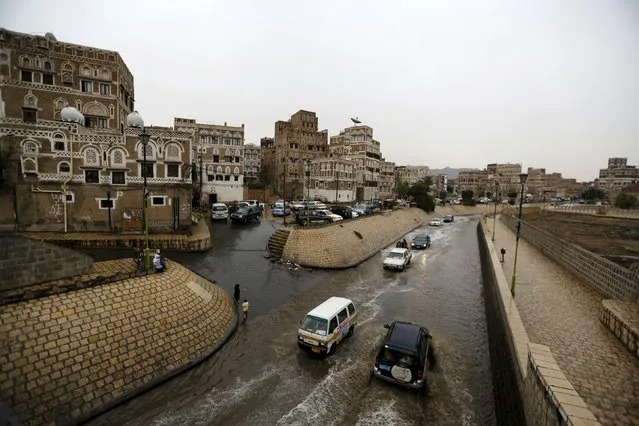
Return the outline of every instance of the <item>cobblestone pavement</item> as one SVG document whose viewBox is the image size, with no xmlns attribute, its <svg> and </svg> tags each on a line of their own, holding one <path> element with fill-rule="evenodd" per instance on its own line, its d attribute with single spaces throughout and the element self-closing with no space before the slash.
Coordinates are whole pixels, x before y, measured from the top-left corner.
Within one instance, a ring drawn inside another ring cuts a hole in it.
<svg viewBox="0 0 639 426">
<path fill-rule="evenodd" d="M 230 296 L 221 288 L 174 262 L 167 261 L 167 272 L 129 279 L 85 289 L 8 305 L 0 309 L 0 399 L 9 405 L 17 416 L 27 424 L 63 424 L 172 371 L 199 357 L 217 344 L 233 323 L 234 309 Z M 131 268 L 133 261 L 127 259 L 95 264 L 97 273 L 114 274 L 121 268 Z"/>
<path fill-rule="evenodd" d="M 520 238 L 517 266 L 516 303 L 531 341 L 549 346 L 559 366 L 592 411 L 603 425 L 639 425 L 639 361 L 599 320 L 602 297 Z M 507 249 L 503 268 L 509 283 L 512 275 L 516 236 L 497 219 L 495 246 L 496 250 Z M 491 218 L 486 222 L 489 238 L 492 231 L 493 222 Z"/>
</svg>

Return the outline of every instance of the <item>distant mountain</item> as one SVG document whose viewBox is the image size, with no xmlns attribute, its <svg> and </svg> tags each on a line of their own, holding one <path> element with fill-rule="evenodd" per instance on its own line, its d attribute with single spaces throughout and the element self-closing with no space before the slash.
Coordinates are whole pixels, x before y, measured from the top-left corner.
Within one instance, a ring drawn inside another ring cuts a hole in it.
<svg viewBox="0 0 639 426">
<path fill-rule="evenodd" d="M 442 169 L 429 169 L 429 170 L 428 174 L 432 176 L 443 174 L 447 174 L 448 179 L 455 179 L 458 175 L 460 171 L 465 170 L 480 170 L 476 168 L 454 168 L 446 167 Z"/>
</svg>

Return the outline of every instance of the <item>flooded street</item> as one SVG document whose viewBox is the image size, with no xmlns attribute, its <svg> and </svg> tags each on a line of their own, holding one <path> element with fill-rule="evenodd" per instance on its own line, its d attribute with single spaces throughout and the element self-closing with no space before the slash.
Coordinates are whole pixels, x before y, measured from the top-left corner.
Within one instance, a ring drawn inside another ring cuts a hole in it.
<svg viewBox="0 0 639 426">
<path fill-rule="evenodd" d="M 217 223 L 212 228 L 216 245 L 210 252 L 202 254 L 166 254 L 199 273 L 218 282 L 230 292 L 235 282 L 241 283 L 242 293 L 252 304 L 251 318 L 217 354 L 200 365 L 92 421 L 96 425 L 126 424 L 131 425 L 326 425 L 406 425 L 421 424 L 444 425 L 495 425 L 493 397 L 475 217 L 457 217 L 454 223 L 437 228 L 425 228 L 412 233 L 427 232 L 433 240 L 431 248 L 415 252 L 411 265 L 405 272 L 384 271 L 380 264 L 387 249 L 355 268 L 343 271 L 316 271 L 292 270 L 264 258 L 264 246 L 274 226 L 266 222 L 245 229 Z M 376 351 L 386 331 L 382 326 L 395 319 L 416 322 L 432 332 L 437 364 L 428 377 L 430 390 L 417 393 L 370 378 Z M 312 358 L 298 349 L 296 342 L 297 325 L 307 312 L 330 296 L 342 296 L 353 299 L 358 311 L 359 323 L 352 338 L 346 340 L 339 346 L 335 355 L 324 360 Z M 105 252 L 95 257 L 112 256 Z"/>
</svg>

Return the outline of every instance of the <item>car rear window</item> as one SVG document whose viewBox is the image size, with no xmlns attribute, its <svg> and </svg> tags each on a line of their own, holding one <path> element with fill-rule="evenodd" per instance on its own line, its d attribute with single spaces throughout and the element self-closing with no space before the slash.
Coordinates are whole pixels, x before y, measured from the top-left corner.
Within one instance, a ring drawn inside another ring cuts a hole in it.
<svg viewBox="0 0 639 426">
<path fill-rule="evenodd" d="M 227 211 L 227 207 L 225 206 L 213 206 L 212 209 L 214 211 Z"/>
<path fill-rule="evenodd" d="M 391 364 L 398 364 L 409 367 L 414 365 L 417 361 L 415 356 L 404 352 L 389 348 L 384 348 L 382 352 L 381 361 Z"/>
</svg>

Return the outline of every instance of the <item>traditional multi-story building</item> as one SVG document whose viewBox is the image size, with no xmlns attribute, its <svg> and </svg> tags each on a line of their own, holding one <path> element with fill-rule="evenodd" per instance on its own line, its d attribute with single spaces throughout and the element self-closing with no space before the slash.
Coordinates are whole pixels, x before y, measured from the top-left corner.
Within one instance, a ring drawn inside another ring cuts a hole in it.
<svg viewBox="0 0 639 426">
<path fill-rule="evenodd" d="M 395 168 L 396 164 L 393 162 L 388 162 L 383 158 L 381 159 L 380 172 L 379 191 L 378 195 L 380 199 L 384 199 L 393 198 L 395 194 Z"/>
<path fill-rule="evenodd" d="M 379 198 L 379 189 L 381 165 L 381 161 L 380 142 L 373 139 L 373 129 L 365 125 L 357 125 L 345 129 L 338 134 L 330 138 L 330 151 L 332 155 L 339 156 L 341 151 L 344 158 L 350 159 L 355 167 L 356 197 L 357 200 L 370 200 Z"/>
<path fill-rule="evenodd" d="M 511 163 L 493 163 L 487 165 L 486 170 L 492 183 L 496 179 L 501 193 L 506 194 L 512 192 L 520 192 L 521 183 L 519 175 L 522 173 L 522 165 L 519 163 L 515 164 Z"/>
<path fill-rule="evenodd" d="M 328 156 L 328 130 L 318 131 L 318 118 L 315 112 L 299 110 L 287 121 L 276 121 L 274 139 L 275 153 L 273 172 L 274 176 L 275 188 L 278 193 L 283 194 L 288 198 L 292 196 L 301 196 L 305 192 L 306 174 L 308 161 L 318 158 L 324 158 Z"/>
<path fill-rule="evenodd" d="M 459 172 L 455 182 L 456 187 L 459 192 L 469 190 L 473 191 L 475 197 L 481 197 L 487 192 L 492 192 L 491 182 L 489 180 L 489 173 L 485 170 L 463 170 Z"/>
<path fill-rule="evenodd" d="M 193 150 L 193 157 L 200 168 L 201 182 L 201 195 L 205 202 L 211 203 L 241 200 L 243 196 L 244 174 L 244 123 L 240 126 L 228 126 L 226 122 L 222 125 L 199 123 L 194 119 L 175 117 L 174 122 L 174 130 L 192 135 L 194 141 Z"/>
<path fill-rule="evenodd" d="M 245 183 L 259 181 L 261 176 L 260 177 L 261 161 L 261 151 L 260 146 L 253 144 L 245 144 L 244 147 L 244 177 Z"/>
<path fill-rule="evenodd" d="M 599 173 L 599 178 L 597 182 L 597 186 L 605 191 L 610 192 L 613 196 L 619 193 L 626 187 L 634 184 L 639 183 L 639 168 L 627 164 L 627 157 L 613 157 L 608 159 L 608 167 L 605 169 L 601 169 Z"/>
<path fill-rule="evenodd" d="M 266 137 L 262 137 L 260 141 L 260 173 L 265 183 L 270 187 L 274 189 L 276 171 L 275 171 L 276 163 L 275 165 L 276 155 L 274 138 Z"/>
<path fill-rule="evenodd" d="M 188 172 L 191 160 L 191 139 L 189 135 L 163 128 L 146 128 L 149 138 L 146 150 L 142 149 L 139 135 L 142 129 L 127 128 L 130 116 L 140 125 L 140 116 L 133 112 L 133 77 L 117 52 L 59 42 L 49 33 L 44 38 L 0 29 L 0 147 L 4 180 L 0 193 L 0 224 L 7 228 L 29 230 L 70 231 L 141 231 L 144 174 L 150 198 L 148 214 L 150 229 L 166 231 L 189 227 L 191 223 L 191 177 Z"/>
<path fill-rule="evenodd" d="M 356 179 L 355 166 L 353 161 L 345 158 L 334 157 L 326 158 L 327 157 L 310 160 L 310 189 L 305 196 L 321 199 L 333 203 L 348 203 L 353 202 L 356 198 L 355 189 Z"/>
</svg>

